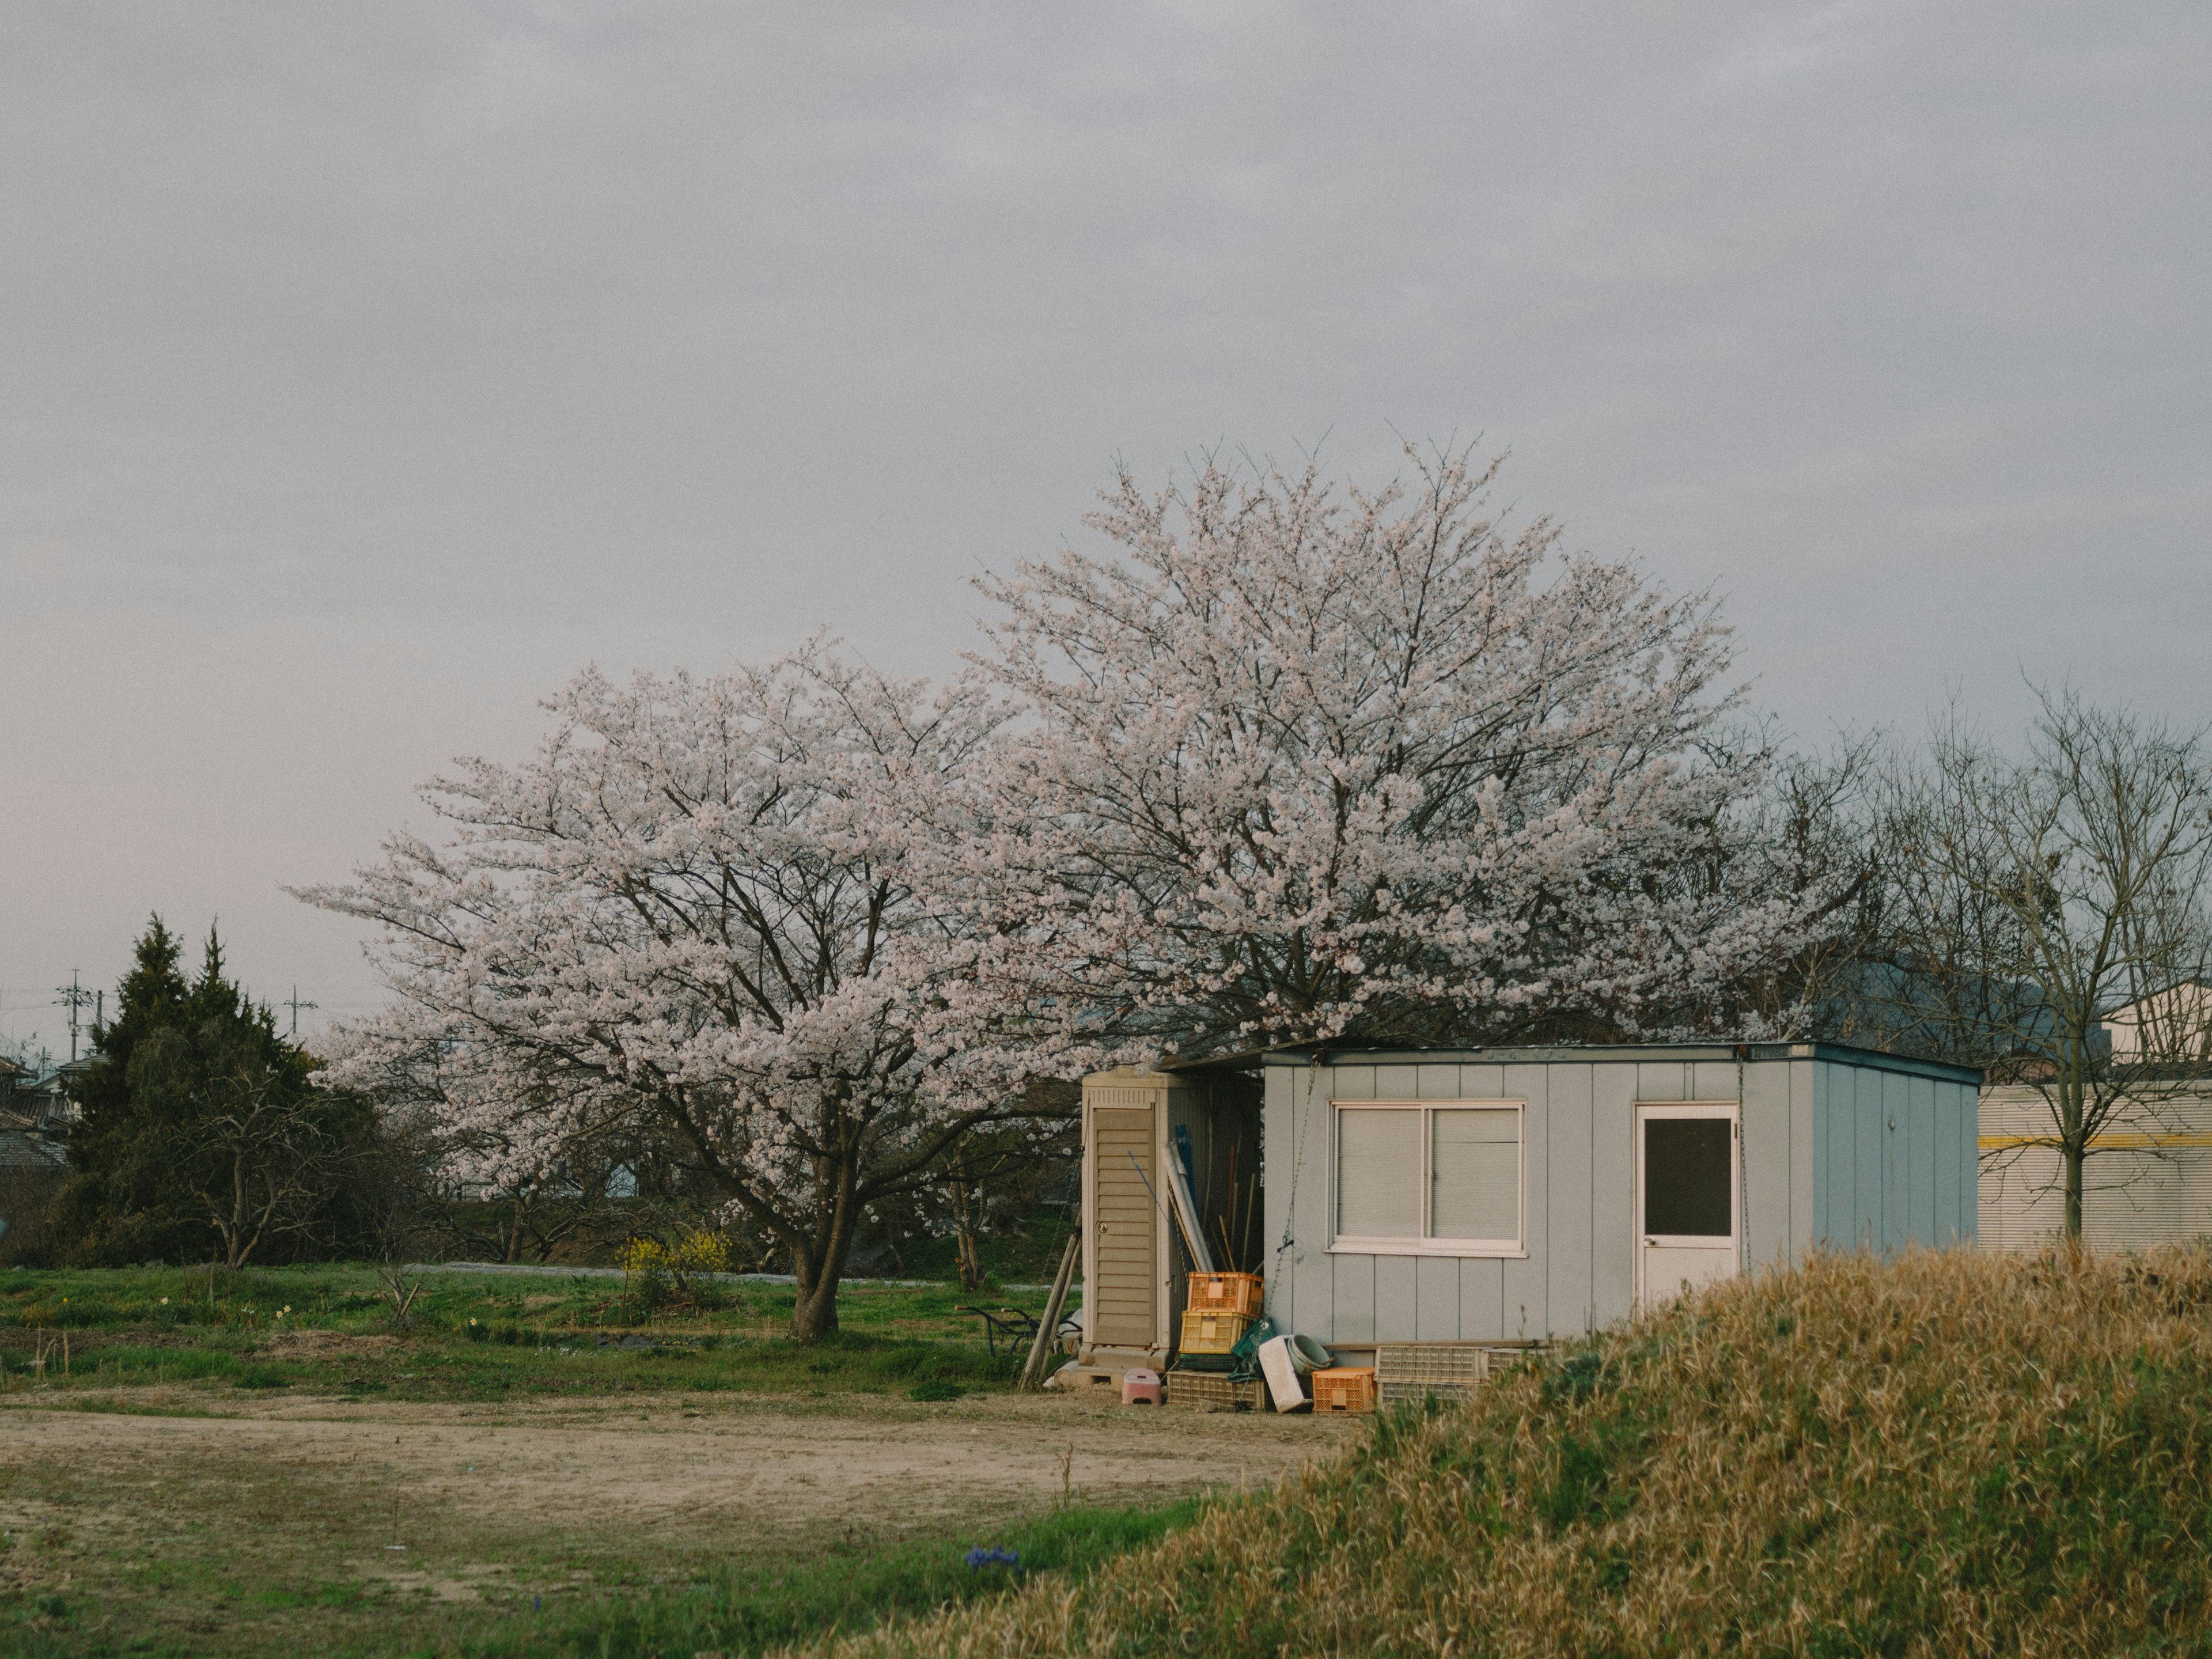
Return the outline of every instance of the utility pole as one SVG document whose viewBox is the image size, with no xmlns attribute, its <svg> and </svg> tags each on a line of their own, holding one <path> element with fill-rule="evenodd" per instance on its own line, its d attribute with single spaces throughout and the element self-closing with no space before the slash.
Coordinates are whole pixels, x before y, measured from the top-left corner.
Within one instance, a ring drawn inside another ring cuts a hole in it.
<svg viewBox="0 0 2212 1659">
<path fill-rule="evenodd" d="M 290 1039 L 296 1043 L 298 1012 L 302 1009 L 317 1009 L 320 1005 L 312 1000 L 305 1000 L 300 998 L 295 982 L 287 1005 L 291 1011 L 290 1029 Z"/>
<path fill-rule="evenodd" d="M 57 1003 L 68 1008 L 70 1036 L 70 1063 L 74 1065 L 78 1056 L 78 1038 L 82 1010 L 95 1002 L 95 993 L 81 988 L 79 981 L 81 970 L 73 969 L 71 985 L 66 988 L 57 988 Z"/>
</svg>

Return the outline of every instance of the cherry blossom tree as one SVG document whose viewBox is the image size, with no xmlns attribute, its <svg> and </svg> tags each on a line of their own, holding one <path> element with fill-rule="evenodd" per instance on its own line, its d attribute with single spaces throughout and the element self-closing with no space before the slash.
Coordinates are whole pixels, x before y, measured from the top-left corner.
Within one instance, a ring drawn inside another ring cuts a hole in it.
<svg viewBox="0 0 2212 1659">
<path fill-rule="evenodd" d="M 352 1032 L 331 1072 L 383 1081 L 430 1048 L 439 1054 L 437 1109 L 473 1163 L 465 1175 L 505 1190 L 547 1176 L 568 1147 L 647 1121 L 679 1139 L 733 1206 L 787 1246 L 799 1284 L 793 1334 L 811 1342 L 836 1328 L 836 1291 L 855 1229 L 868 1205 L 915 1189 L 969 1129 L 1022 1115 L 998 1054 L 950 1024 L 942 988 L 963 957 L 915 891 L 915 875 L 1001 717 L 972 683 L 934 692 L 836 660 L 819 644 L 765 670 L 617 684 L 586 672 L 548 703 L 558 726 L 530 765 L 471 761 L 422 793 L 449 833 L 445 845 L 395 835 L 379 865 L 301 897 L 380 925 L 379 957 L 398 1005 Z"/>
<path fill-rule="evenodd" d="M 1205 1054 L 1292 1040 L 1621 1036 L 1662 1028 L 1754 1023 L 1730 991 L 1796 949 L 1827 896 L 1749 845 L 1771 754 L 1741 718 L 1726 629 L 1709 597 L 1667 598 L 1629 563 L 1560 555 L 1557 526 L 1544 518 L 1509 536 L 1486 505 L 1498 467 L 1407 449 L 1417 478 L 1370 495 L 1304 473 L 1241 476 L 1209 461 L 1187 487 L 1147 495 L 1127 473 L 1086 521 L 1114 544 L 1101 553 L 1071 550 L 979 584 L 1001 610 L 978 662 L 1025 717 L 990 759 L 991 830 L 966 848 L 968 888 L 992 948 L 975 961 L 975 994 L 1025 1006 L 1062 1036 Z"/>
</svg>

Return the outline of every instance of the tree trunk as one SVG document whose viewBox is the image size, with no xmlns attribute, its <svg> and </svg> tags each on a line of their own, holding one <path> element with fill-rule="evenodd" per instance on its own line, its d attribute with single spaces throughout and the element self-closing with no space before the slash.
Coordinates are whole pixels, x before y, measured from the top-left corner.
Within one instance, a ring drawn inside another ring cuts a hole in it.
<svg viewBox="0 0 2212 1659">
<path fill-rule="evenodd" d="M 789 1332 L 792 1340 L 805 1346 L 814 1346 L 839 1330 L 836 1294 L 840 1272 L 825 1266 L 817 1272 L 811 1284 L 801 1275 Z"/>
<path fill-rule="evenodd" d="M 981 1288 L 982 1276 L 974 1213 L 975 1193 L 965 1177 L 965 1170 L 957 1164 L 950 1188 L 953 1200 L 956 1231 L 956 1265 L 958 1279 L 964 1291 L 974 1291 Z"/>
<path fill-rule="evenodd" d="M 857 1218 L 848 1183 L 833 1206 L 826 1226 L 805 1244 L 793 1246 L 793 1271 L 798 1284 L 790 1334 L 793 1341 L 811 1346 L 839 1330 L 836 1291 L 843 1274 Z"/>
<path fill-rule="evenodd" d="M 2083 1148 L 2069 1137 L 2063 1150 L 2065 1186 L 2064 1206 L 2064 1237 L 2069 1249 L 2078 1252 L 2081 1247 L 2085 1158 Z"/>
</svg>

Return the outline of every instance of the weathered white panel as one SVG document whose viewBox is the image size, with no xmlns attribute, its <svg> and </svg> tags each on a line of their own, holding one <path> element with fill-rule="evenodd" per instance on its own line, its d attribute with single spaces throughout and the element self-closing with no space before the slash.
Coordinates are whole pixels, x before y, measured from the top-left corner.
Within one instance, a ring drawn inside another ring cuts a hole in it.
<svg viewBox="0 0 2212 1659">
<path fill-rule="evenodd" d="M 1461 1067 L 1455 1064 L 1425 1064 L 1416 1067 L 1415 1097 L 1425 1100 L 1462 1099 Z"/>
<path fill-rule="evenodd" d="M 1416 1257 L 1416 1341 L 1448 1341 L 1462 1340 L 1460 1278 L 1462 1261 L 1453 1257 Z"/>
<path fill-rule="evenodd" d="M 1503 1263 L 1496 1258 L 1470 1258 L 1462 1260 L 1461 1275 L 1461 1340 L 1497 1340 L 1507 1334 L 1503 1308 Z"/>
<path fill-rule="evenodd" d="M 1264 1237 L 1261 1270 L 1266 1312 L 1280 1331 L 1299 1330 L 1293 1255 L 1297 1249 L 1292 1218 L 1296 1184 L 1291 1165 L 1277 1149 L 1291 1148 L 1297 1139 L 1293 1097 L 1302 1091 L 1311 1069 L 1271 1066 L 1263 1070 L 1263 1144 L 1267 1162 L 1262 1188 Z"/>
<path fill-rule="evenodd" d="M 1510 1334 L 1547 1334 L 1551 1328 L 1547 1260 L 1549 1246 L 1550 1184 L 1548 1080 L 1551 1068 L 1541 1064 L 1505 1066 L 1501 1097 L 1525 1099 L 1525 1212 L 1522 1220 L 1525 1257 L 1506 1259 L 1502 1281 L 1504 1316 L 1522 1328 Z"/>
<path fill-rule="evenodd" d="M 1699 1061 L 1689 1066 L 1688 1098 L 1699 1101 L 1719 1102 L 1738 1100 L 1740 1094 L 1739 1068 L 1734 1061 Z"/>
<path fill-rule="evenodd" d="M 1318 1068 L 1321 1074 L 1328 1079 L 1327 1098 L 1340 1101 L 1379 1098 L 1376 1085 L 1376 1068 L 1370 1066 L 1338 1065 Z"/>
<path fill-rule="evenodd" d="M 1746 1220 L 1747 1262 L 1755 1270 L 1788 1259 L 1790 1237 L 1790 1061 L 1761 1061 L 1746 1066 L 1741 1112 L 1740 1153 L 1743 1168 L 1742 1196 Z"/>
<path fill-rule="evenodd" d="M 1638 1097 L 1639 1074 L 1636 1066 L 1592 1065 L 1591 1239 L 1592 1306 L 1598 1326 L 1627 1317 L 1633 1305 L 1635 1232 L 1633 1209 L 1634 1106 Z"/>
<path fill-rule="evenodd" d="M 1466 1065 L 1459 1067 L 1460 1079 L 1459 1090 L 1461 1097 L 1471 1099 L 1492 1099 L 1506 1097 L 1509 1092 L 1504 1081 L 1504 1067 L 1496 1065 Z"/>
<path fill-rule="evenodd" d="M 1594 1182 L 1592 1077 L 1595 1067 L 1587 1063 L 1558 1064 L 1548 1068 L 1547 1164 L 1550 1171 L 1547 1301 L 1559 1332 L 1591 1329 L 1595 1294 L 1592 1266 Z"/>
<path fill-rule="evenodd" d="M 1813 1100 L 1813 1063 L 1808 1060 L 1787 1061 L 1790 1126 L 1790 1248 L 1792 1260 L 1801 1259 L 1811 1246 L 1816 1233 L 1814 1170 L 1815 1163 Z"/>
<path fill-rule="evenodd" d="M 1362 1342 L 1376 1340 L 1376 1257 L 1364 1255 L 1334 1255 L 1328 1258 L 1333 1267 L 1334 1302 L 1331 1340 Z"/>
<path fill-rule="evenodd" d="M 1333 1078 L 1328 1067 L 1301 1066 L 1286 1069 L 1293 1079 L 1292 1137 L 1270 1140 L 1268 1182 L 1271 1191 L 1282 1161 L 1286 1160 L 1295 1195 L 1296 1227 L 1291 1264 L 1296 1323 L 1284 1328 L 1319 1334 L 1327 1331 L 1334 1316 L 1334 1269 L 1327 1249 L 1329 1238 L 1328 1188 L 1329 1135 L 1334 1115 L 1328 1103 Z"/>
<path fill-rule="evenodd" d="M 1418 1075 L 1420 1068 L 1414 1065 L 1376 1066 L 1374 1070 L 1373 1097 L 1382 1099 L 1402 1099 L 1416 1097 L 1418 1093 Z"/>
<path fill-rule="evenodd" d="M 1648 1102 L 1669 1102 L 1690 1099 L 1690 1066 L 1680 1061 L 1648 1061 L 1637 1064 L 1637 1099 Z"/>
<path fill-rule="evenodd" d="M 1384 1341 L 1410 1341 L 1418 1340 L 1418 1317 L 1416 1271 L 1418 1258 L 1401 1255 L 1383 1255 L 1374 1258 L 1374 1339 Z"/>
</svg>

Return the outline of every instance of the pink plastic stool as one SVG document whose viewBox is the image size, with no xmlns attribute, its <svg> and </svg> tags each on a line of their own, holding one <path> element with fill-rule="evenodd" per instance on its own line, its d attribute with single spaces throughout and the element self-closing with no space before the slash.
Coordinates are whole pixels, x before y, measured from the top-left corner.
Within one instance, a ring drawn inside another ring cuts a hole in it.
<svg viewBox="0 0 2212 1659">
<path fill-rule="evenodd" d="M 1146 1404 L 1160 1405 L 1164 1403 L 1164 1387 L 1159 1373 L 1150 1370 L 1139 1368 L 1127 1370 L 1123 1375 L 1121 1399 L 1124 1405 Z"/>
</svg>

